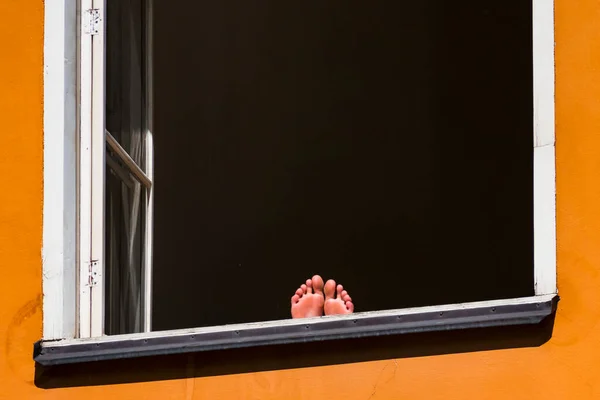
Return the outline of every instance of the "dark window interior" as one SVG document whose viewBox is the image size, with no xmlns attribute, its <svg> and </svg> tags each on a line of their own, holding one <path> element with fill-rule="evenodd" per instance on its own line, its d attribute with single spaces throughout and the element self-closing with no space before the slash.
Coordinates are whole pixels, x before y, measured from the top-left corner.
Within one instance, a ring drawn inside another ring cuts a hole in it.
<svg viewBox="0 0 600 400">
<path fill-rule="evenodd" d="M 479 0 L 359 1 L 310 0 L 301 2 L 221 0 L 155 1 L 155 216 L 153 330 L 160 330 L 290 318 L 290 297 L 302 282 L 316 273 L 335 279 L 349 290 L 358 312 L 533 295 L 532 66 L 531 2 Z"/>
</svg>

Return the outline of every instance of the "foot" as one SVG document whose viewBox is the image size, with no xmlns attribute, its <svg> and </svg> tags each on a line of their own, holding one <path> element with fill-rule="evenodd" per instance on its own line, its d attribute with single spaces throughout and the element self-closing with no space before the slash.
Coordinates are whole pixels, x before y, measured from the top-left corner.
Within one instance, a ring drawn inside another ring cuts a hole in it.
<svg viewBox="0 0 600 400">
<path fill-rule="evenodd" d="M 323 280 L 319 275 L 315 275 L 312 279 L 307 279 L 306 284 L 302 284 L 291 299 L 291 310 L 292 318 L 302 318 L 322 316 L 324 304 L 323 287 L 324 285 Z"/>
<path fill-rule="evenodd" d="M 335 280 L 328 280 L 324 287 L 325 297 L 324 311 L 326 315 L 351 314 L 354 310 L 354 306 L 351 298 L 342 285 L 336 285 Z"/>
</svg>

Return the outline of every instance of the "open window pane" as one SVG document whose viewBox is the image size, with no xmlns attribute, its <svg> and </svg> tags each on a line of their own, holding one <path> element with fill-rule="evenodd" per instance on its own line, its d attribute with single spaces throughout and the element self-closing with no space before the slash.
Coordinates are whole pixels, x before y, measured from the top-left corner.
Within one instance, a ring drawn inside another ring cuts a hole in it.
<svg viewBox="0 0 600 400">
<path fill-rule="evenodd" d="M 145 188 L 117 161 L 109 152 L 107 155 L 106 194 L 105 210 L 106 214 L 105 238 L 106 256 L 105 279 L 106 284 L 105 309 L 105 333 L 112 334 L 133 333 L 142 331 L 143 318 L 143 296 L 142 283 L 144 254 L 145 204 Z"/>
<path fill-rule="evenodd" d="M 148 192 L 151 188 L 152 182 L 146 174 L 149 162 L 147 148 L 146 114 L 145 33 L 144 2 L 139 0 L 106 1 L 106 107 L 107 169 L 106 177 L 105 230 L 106 237 L 105 248 L 106 259 L 105 274 L 106 291 L 105 302 L 105 333 L 112 334 L 143 332 L 145 321 L 145 289 L 144 280 L 146 259 L 149 255 L 146 249 L 148 220 L 151 216 L 148 211 Z"/>
<path fill-rule="evenodd" d="M 144 9 L 142 0 L 126 0 L 122 1 L 107 1 L 106 40 L 106 128 L 139 166 L 145 171 L 145 144 L 144 131 L 146 114 L 145 107 L 145 53 L 143 48 L 145 27 L 143 15 Z"/>
</svg>

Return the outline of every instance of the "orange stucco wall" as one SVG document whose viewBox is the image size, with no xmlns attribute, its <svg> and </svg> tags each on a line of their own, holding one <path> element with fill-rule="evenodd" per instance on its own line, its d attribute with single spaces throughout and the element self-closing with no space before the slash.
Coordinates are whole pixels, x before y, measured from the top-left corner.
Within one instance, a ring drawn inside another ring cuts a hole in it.
<svg viewBox="0 0 600 400">
<path fill-rule="evenodd" d="M 0 399 L 223 399 L 246 398 L 266 399 L 317 398 L 356 400 L 361 399 L 600 399 L 600 28 L 600 3 L 596 0 L 556 0 L 557 84 L 558 268 L 561 299 L 552 338 L 538 347 L 428 356 L 293 369 L 101 386 L 42 389 L 35 386 L 32 344 L 41 337 L 42 310 L 41 303 L 42 169 L 42 133 L 43 1 L 0 0 Z"/>
</svg>

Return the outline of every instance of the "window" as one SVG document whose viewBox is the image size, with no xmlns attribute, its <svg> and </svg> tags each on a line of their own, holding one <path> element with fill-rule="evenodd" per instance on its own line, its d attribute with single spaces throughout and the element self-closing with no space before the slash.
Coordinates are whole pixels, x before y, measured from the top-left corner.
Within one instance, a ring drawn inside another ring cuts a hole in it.
<svg viewBox="0 0 600 400">
<path fill-rule="evenodd" d="M 260 7 L 222 2 L 193 2 L 184 7 L 154 4 L 149 0 L 107 1 L 83 0 L 79 8 L 69 1 L 52 0 L 46 6 L 44 269 L 44 334 L 35 359 L 44 363 L 73 362 L 128 354 L 139 355 L 438 329 L 537 322 L 552 312 L 556 294 L 554 188 L 553 11 L 551 2 L 476 2 L 367 5 L 346 3 L 343 10 L 326 3 L 298 5 L 266 4 Z M 317 271 L 342 281 L 351 293 L 358 309 L 352 315 L 289 320 L 289 300 L 297 285 Z"/>
<path fill-rule="evenodd" d="M 79 337 L 91 337 L 109 334 L 141 332 L 150 328 L 149 299 L 152 234 L 152 140 L 150 124 L 146 44 L 146 7 L 144 1 L 110 2 L 105 6 L 84 11 L 82 26 L 85 32 L 81 37 L 81 80 L 91 82 L 81 89 L 81 110 L 91 110 L 89 117 L 82 111 L 80 154 L 80 204 L 79 247 L 80 282 Z"/>
</svg>

